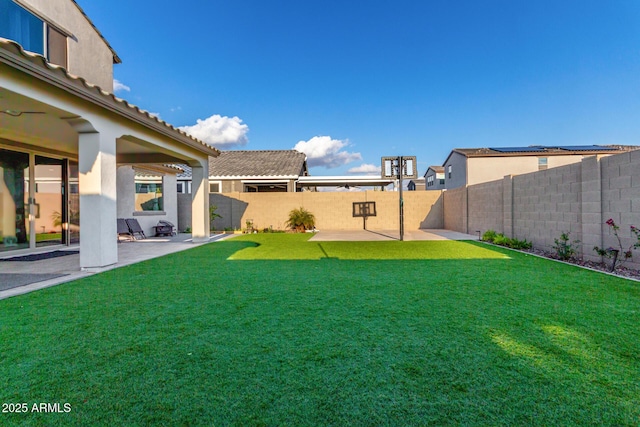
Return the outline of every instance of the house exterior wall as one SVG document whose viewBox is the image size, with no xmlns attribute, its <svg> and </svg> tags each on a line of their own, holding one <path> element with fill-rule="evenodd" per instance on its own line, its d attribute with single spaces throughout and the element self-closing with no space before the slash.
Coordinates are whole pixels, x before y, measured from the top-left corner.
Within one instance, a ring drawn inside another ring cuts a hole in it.
<svg viewBox="0 0 640 427">
<path fill-rule="evenodd" d="M 445 189 L 452 189 L 467 185 L 467 157 L 457 152 L 452 152 L 450 156 L 444 164 L 445 184 Z M 451 174 L 449 174 L 449 169 L 451 166 Z"/>
<path fill-rule="evenodd" d="M 428 169 L 425 175 L 424 190 L 440 190 L 445 188 L 445 184 L 440 182 L 440 181 L 445 179 L 445 174 L 436 172 L 432 169 Z M 429 178 L 433 179 L 433 185 L 429 185 Z"/>
<path fill-rule="evenodd" d="M 467 172 L 467 185 L 473 185 L 489 181 L 500 180 L 505 176 L 510 174 L 517 175 L 540 171 L 538 161 L 540 157 L 547 158 L 547 169 L 578 163 L 582 161 L 585 156 L 573 154 L 574 155 L 551 155 L 529 156 L 511 156 L 489 157 L 472 157 L 466 158 L 467 162 L 466 170 Z M 447 188 L 456 188 L 461 182 L 453 178 L 450 185 L 447 181 Z M 457 158 L 454 167 L 454 172 L 457 168 Z"/>
<path fill-rule="evenodd" d="M 397 192 L 363 191 L 365 192 L 319 192 L 277 193 L 250 193 L 210 194 L 210 205 L 218 206 L 216 212 L 223 217 L 216 219 L 213 224 L 216 229 L 233 228 L 233 229 L 246 228 L 246 220 L 252 220 L 254 227 L 261 230 L 270 227 L 276 230 L 287 230 L 286 223 L 290 210 L 302 207 L 312 212 L 316 218 L 317 229 L 354 230 L 363 229 L 363 218 L 352 218 L 353 202 L 376 201 L 377 216 L 367 218 L 367 229 L 390 230 L 399 228 L 399 197 Z M 442 191 L 437 191 L 403 192 L 404 206 L 405 229 L 440 228 L 444 226 L 443 219 Z M 180 209 L 178 221 L 181 231 L 190 226 L 189 210 Z M 189 195 L 179 193 L 178 197 L 180 206 L 185 206 Z"/>
<path fill-rule="evenodd" d="M 142 211 L 136 210 L 135 177 L 135 172 L 132 166 L 119 166 L 117 170 L 117 218 L 136 218 L 147 237 L 152 236 L 156 233 L 153 227 L 161 220 L 168 221 L 177 226 L 178 222 L 177 181 L 176 176 L 171 174 L 164 175 L 162 178 L 162 192 L 163 211 Z M 188 205 L 183 207 L 191 211 L 191 198 L 189 197 Z"/>
<path fill-rule="evenodd" d="M 68 55 L 67 70 L 71 73 L 82 77 L 90 83 L 96 85 L 109 92 L 113 92 L 113 53 L 91 24 L 87 20 L 74 3 L 68 0 L 19 0 L 25 5 L 37 11 L 45 18 L 55 24 L 59 25 L 73 34 L 74 38 L 67 37 Z"/>
</svg>

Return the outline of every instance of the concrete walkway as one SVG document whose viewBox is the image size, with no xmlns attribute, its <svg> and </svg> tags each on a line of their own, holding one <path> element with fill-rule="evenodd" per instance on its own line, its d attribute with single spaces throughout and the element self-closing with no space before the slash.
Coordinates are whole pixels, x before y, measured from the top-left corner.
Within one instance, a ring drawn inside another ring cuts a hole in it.
<svg viewBox="0 0 640 427">
<path fill-rule="evenodd" d="M 192 243 L 190 234 L 180 234 L 170 237 L 156 237 L 133 241 L 123 241 L 118 244 L 118 263 L 96 271 L 81 271 L 79 261 L 79 253 L 50 259 L 35 261 L 0 261 L 0 289 L 11 287 L 10 289 L 0 290 L 0 299 L 7 298 L 82 278 L 101 272 L 196 247 L 204 243 Z M 79 251 L 79 246 L 48 248 L 49 251 L 56 250 Z M 221 240 L 233 235 L 215 235 L 210 237 L 210 241 Z M 5 252 L 0 254 L 0 258 L 9 258 L 16 255 Z"/>
<path fill-rule="evenodd" d="M 399 240 L 399 230 L 320 230 L 309 240 L 314 241 L 378 241 Z M 478 240 L 478 236 L 441 229 L 422 229 L 418 230 L 405 230 L 404 237 L 404 241 L 429 240 Z"/>
</svg>

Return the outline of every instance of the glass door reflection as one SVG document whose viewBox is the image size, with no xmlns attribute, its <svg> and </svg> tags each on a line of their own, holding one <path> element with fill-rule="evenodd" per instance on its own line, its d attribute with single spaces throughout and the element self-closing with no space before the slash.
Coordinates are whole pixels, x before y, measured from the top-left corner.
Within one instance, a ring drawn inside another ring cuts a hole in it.
<svg viewBox="0 0 640 427">
<path fill-rule="evenodd" d="M 36 247 L 59 244 L 63 243 L 63 224 L 67 223 L 66 213 L 63 208 L 63 190 L 64 186 L 63 173 L 63 160 L 51 158 L 35 155 L 35 164 L 33 200 L 33 226 L 35 230 Z"/>
<path fill-rule="evenodd" d="M 29 154 L 4 149 L 0 149 L 0 252 L 18 249 L 24 249 L 29 247 L 28 216 L 28 205 L 25 201 L 25 194 L 28 194 L 28 189 L 24 186 L 29 174 Z"/>
</svg>

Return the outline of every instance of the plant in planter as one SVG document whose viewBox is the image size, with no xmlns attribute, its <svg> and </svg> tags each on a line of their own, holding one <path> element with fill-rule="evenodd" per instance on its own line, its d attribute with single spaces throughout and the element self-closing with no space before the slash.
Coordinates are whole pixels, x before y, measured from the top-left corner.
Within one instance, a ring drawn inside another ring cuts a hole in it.
<svg viewBox="0 0 640 427">
<path fill-rule="evenodd" d="M 577 252 L 577 245 L 581 242 L 578 240 L 570 241 L 570 232 L 562 232 L 559 239 L 554 239 L 555 245 L 551 247 L 556 251 L 556 255 L 558 259 L 565 261 L 569 260 L 574 257 Z"/>
<path fill-rule="evenodd" d="M 302 207 L 298 209 L 293 209 L 289 214 L 289 218 L 286 224 L 290 227 L 298 232 L 305 232 L 305 230 L 310 230 L 315 228 L 315 216 L 310 212 Z"/>
<path fill-rule="evenodd" d="M 621 239 L 618 233 L 620 228 L 611 217 L 606 223 L 612 231 L 618 242 L 618 247 L 616 248 L 611 247 L 607 248 L 599 248 L 598 246 L 594 246 L 593 250 L 599 255 L 608 258 L 613 258 L 611 269 L 611 271 L 614 271 L 617 265 L 621 265 L 626 261 L 633 257 L 633 250 L 640 248 L 640 229 L 632 225 L 630 227 L 631 233 L 635 235 L 636 241 L 628 247 L 626 251 L 624 250 Z M 623 258 L 618 262 L 617 262 L 621 254 Z"/>
</svg>

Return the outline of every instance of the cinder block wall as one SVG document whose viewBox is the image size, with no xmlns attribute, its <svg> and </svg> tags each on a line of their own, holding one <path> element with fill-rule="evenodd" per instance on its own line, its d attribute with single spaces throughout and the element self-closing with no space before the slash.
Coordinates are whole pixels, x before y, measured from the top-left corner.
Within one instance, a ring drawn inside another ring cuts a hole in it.
<svg viewBox="0 0 640 427">
<path fill-rule="evenodd" d="M 285 230 L 289 212 L 293 209 L 303 207 L 313 213 L 316 219 L 317 229 L 352 230 L 363 228 L 363 219 L 352 217 L 353 202 L 376 202 L 377 216 L 367 218 L 367 229 L 382 230 L 399 228 L 399 196 L 397 192 L 364 191 L 362 192 L 311 192 L 289 193 L 231 193 L 210 195 L 210 205 L 217 206 L 216 213 L 222 216 L 213 222 L 215 229 L 234 228 L 245 228 L 248 220 L 253 222 L 254 228 L 261 229 L 272 227 L 277 230 Z M 403 192 L 405 229 L 440 228 L 444 227 L 442 190 Z M 191 194 L 179 194 L 179 229 L 183 230 L 191 226 Z"/>
<path fill-rule="evenodd" d="M 640 150 L 630 152 L 600 159 L 601 167 L 602 213 L 603 222 L 612 218 L 620 228 L 618 233 L 621 239 L 625 251 L 636 240 L 630 229 L 631 224 L 640 228 Z M 603 232 L 602 247 L 619 247 L 615 237 L 607 225 L 602 225 Z M 633 266 L 640 269 L 640 250 L 635 250 Z"/>
<path fill-rule="evenodd" d="M 516 176 L 507 176 L 502 180 L 446 191 L 443 196 L 444 204 L 444 228 L 469 233 L 491 229 L 511 237 L 532 241 L 534 247 L 550 251 L 563 232 L 570 232 L 570 241 L 581 240 L 579 246 L 584 259 L 596 261 L 602 260 L 593 250 L 594 246 L 619 248 L 617 240 L 605 222 L 611 217 L 620 228 L 619 233 L 625 251 L 636 241 L 630 230 L 631 224 L 640 228 L 640 150 L 622 154 L 602 157 L 593 156 L 585 158 L 579 163 Z M 627 265 L 640 269 L 640 250 L 634 250 L 634 259 Z"/>
<path fill-rule="evenodd" d="M 468 232 L 467 225 L 467 221 L 468 217 L 467 212 L 467 187 L 459 187 L 459 188 L 448 190 L 443 193 L 444 215 L 444 228 L 450 230 L 466 233 Z"/>
<path fill-rule="evenodd" d="M 513 177 L 513 233 L 512 237 L 530 240 L 535 247 L 551 251 L 555 238 L 559 238 L 562 232 L 570 232 L 571 239 L 581 239 L 581 193 L 582 189 L 581 176 L 581 163 L 577 163 L 533 173 L 526 174 Z"/>
<path fill-rule="evenodd" d="M 476 185 L 468 187 L 468 233 L 474 234 L 478 231 L 483 232 L 490 229 L 500 233 L 504 233 L 503 196 L 503 180 L 499 180 Z"/>
</svg>

